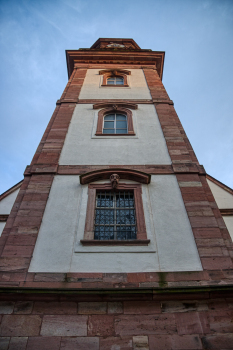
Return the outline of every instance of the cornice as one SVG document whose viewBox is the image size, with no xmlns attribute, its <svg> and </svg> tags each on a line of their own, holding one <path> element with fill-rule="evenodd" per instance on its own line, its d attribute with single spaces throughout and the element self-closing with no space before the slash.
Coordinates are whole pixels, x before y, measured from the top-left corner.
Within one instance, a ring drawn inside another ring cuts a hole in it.
<svg viewBox="0 0 233 350">
<path fill-rule="evenodd" d="M 71 75 L 75 66 L 75 65 L 84 64 L 89 66 L 89 68 L 94 68 L 93 65 L 99 65 L 104 64 L 107 70 L 109 64 L 110 65 L 114 64 L 116 66 L 125 65 L 127 69 L 127 65 L 135 66 L 135 68 L 143 68 L 140 66 L 145 66 L 153 68 L 157 68 L 156 69 L 161 80 L 162 79 L 164 62 L 165 52 L 159 51 L 136 50 L 132 51 L 131 50 L 113 49 L 115 50 L 109 49 L 102 50 L 96 49 L 88 49 L 86 50 L 66 50 L 67 67 L 68 71 L 68 77 L 70 78 Z"/>
</svg>

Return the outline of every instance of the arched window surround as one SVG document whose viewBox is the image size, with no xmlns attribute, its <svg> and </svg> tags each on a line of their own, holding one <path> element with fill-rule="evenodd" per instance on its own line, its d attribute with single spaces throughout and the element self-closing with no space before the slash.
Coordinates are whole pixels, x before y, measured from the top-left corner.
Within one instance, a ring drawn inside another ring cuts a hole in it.
<svg viewBox="0 0 233 350">
<path fill-rule="evenodd" d="M 114 106 L 106 108 L 105 108 L 99 111 L 98 116 L 97 128 L 95 136 L 135 136 L 135 133 L 133 128 L 133 124 L 132 111 L 123 107 Z M 128 133 L 124 134 L 103 134 L 103 128 L 104 116 L 111 113 L 118 113 L 123 114 L 127 116 L 128 129 Z"/>
<path fill-rule="evenodd" d="M 112 87 L 127 87 L 129 86 L 127 76 L 131 74 L 131 72 L 126 70 L 116 69 L 112 69 L 114 70 L 102 70 L 98 72 L 100 73 L 98 74 L 103 75 L 103 79 L 102 84 L 101 86 Z M 111 77 L 120 77 L 124 80 L 122 85 L 108 85 L 107 82 L 108 78 L 110 78 Z"/>
</svg>

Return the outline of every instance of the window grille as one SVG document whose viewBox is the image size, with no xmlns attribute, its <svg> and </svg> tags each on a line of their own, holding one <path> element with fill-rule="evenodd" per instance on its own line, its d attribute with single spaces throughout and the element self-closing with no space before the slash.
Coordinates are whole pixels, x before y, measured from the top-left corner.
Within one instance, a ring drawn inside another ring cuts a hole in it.
<svg viewBox="0 0 233 350">
<path fill-rule="evenodd" d="M 114 113 L 116 114 L 110 114 L 105 116 L 104 119 L 103 134 L 126 134 L 128 133 L 127 116 L 122 114 Z"/>
<path fill-rule="evenodd" d="M 107 85 L 124 85 L 124 78 L 120 77 L 111 77 L 107 79 Z"/>
<path fill-rule="evenodd" d="M 135 208 L 134 195 L 133 191 L 97 191 L 96 196 L 95 220 L 94 225 L 94 239 L 99 240 L 127 240 L 136 239 L 137 233 Z"/>
</svg>

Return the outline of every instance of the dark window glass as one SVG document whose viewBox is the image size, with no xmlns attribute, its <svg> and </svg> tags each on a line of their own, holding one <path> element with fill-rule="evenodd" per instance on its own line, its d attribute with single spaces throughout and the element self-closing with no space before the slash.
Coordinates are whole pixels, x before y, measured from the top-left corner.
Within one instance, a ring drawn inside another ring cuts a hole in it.
<svg viewBox="0 0 233 350">
<path fill-rule="evenodd" d="M 111 77 L 107 79 L 107 85 L 123 85 L 124 83 L 124 79 L 121 77 Z"/>
<path fill-rule="evenodd" d="M 114 114 L 106 115 L 104 118 L 103 133 L 106 134 L 127 134 L 128 132 L 127 118 L 125 115 L 116 113 L 117 114 Z"/>
<path fill-rule="evenodd" d="M 133 191 L 119 191 L 115 192 L 105 191 L 97 191 L 96 196 L 95 223 L 94 221 L 94 239 L 99 240 L 125 240 L 136 239 L 137 232 L 136 225 L 135 205 L 134 200 L 134 196 Z"/>
</svg>

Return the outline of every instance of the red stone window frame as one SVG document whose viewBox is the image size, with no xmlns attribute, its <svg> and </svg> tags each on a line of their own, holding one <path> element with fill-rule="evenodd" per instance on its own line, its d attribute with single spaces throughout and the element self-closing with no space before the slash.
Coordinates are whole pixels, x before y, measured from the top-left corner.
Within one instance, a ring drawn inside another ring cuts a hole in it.
<svg viewBox="0 0 233 350">
<path fill-rule="evenodd" d="M 133 125 L 132 111 L 123 107 L 117 108 L 117 109 L 113 106 L 111 107 L 110 107 L 100 110 L 98 114 L 98 118 L 96 134 L 94 135 L 99 136 L 135 136 Z M 127 116 L 128 132 L 127 134 L 103 134 L 103 128 L 104 116 L 111 113 L 119 113 L 123 114 Z"/>
<path fill-rule="evenodd" d="M 131 72 L 126 70 L 115 69 L 113 70 L 102 70 L 98 72 L 100 73 L 98 74 L 103 75 L 102 87 L 129 87 L 128 80 L 127 76 L 131 74 Z M 111 77 L 120 77 L 124 79 L 124 80 L 122 85 L 108 85 L 107 82 L 108 78 L 110 78 Z"/>
<path fill-rule="evenodd" d="M 80 241 L 84 245 L 133 245 L 147 245 L 151 242 L 147 238 L 146 228 L 144 214 L 142 198 L 142 191 L 141 184 L 128 184 L 122 183 L 118 185 L 117 190 L 126 190 L 134 192 L 137 232 L 137 240 L 94 240 L 94 220 L 96 200 L 96 190 L 112 190 L 112 185 L 108 183 L 104 184 L 89 184 L 88 189 L 88 198 L 86 218 L 84 234 L 84 239 Z"/>
</svg>

